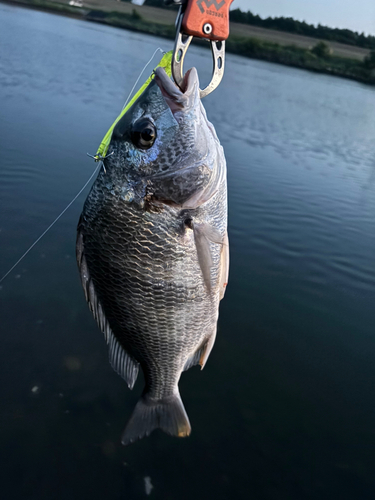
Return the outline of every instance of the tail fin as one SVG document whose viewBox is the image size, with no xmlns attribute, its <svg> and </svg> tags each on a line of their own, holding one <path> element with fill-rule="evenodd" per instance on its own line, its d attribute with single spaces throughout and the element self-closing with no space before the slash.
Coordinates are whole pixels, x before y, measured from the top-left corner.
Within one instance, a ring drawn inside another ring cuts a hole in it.
<svg viewBox="0 0 375 500">
<path fill-rule="evenodd" d="M 122 435 L 122 444 L 127 445 L 150 434 L 154 430 L 159 428 L 168 434 L 180 437 L 185 437 L 189 435 L 191 430 L 190 423 L 179 394 L 177 393 L 160 400 L 155 400 L 144 394 L 138 402 L 128 423 Z"/>
</svg>

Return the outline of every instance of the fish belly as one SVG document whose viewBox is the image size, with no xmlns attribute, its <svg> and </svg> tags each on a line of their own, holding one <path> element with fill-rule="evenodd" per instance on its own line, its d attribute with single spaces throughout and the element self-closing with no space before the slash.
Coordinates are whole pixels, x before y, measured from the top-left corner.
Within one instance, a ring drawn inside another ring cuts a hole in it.
<svg viewBox="0 0 375 500">
<path fill-rule="evenodd" d="M 96 203 L 86 203 L 82 219 L 82 228 L 85 255 L 88 268 L 105 315 L 113 333 L 121 345 L 141 366 L 145 376 L 147 391 L 152 398 L 159 399 L 175 392 L 180 375 L 188 360 L 216 330 L 219 296 L 216 285 L 209 291 L 205 285 L 199 265 L 192 231 L 184 226 L 179 210 L 167 206 L 162 210 L 146 211 L 134 203 L 127 203 L 117 199 L 103 201 L 101 197 L 92 197 Z M 213 264 L 211 274 L 213 285 L 218 281 L 220 263 L 220 245 L 212 245 Z M 211 224 L 223 225 L 223 218 L 215 210 L 211 211 L 208 203 L 200 214 L 196 211 L 196 217 L 211 218 Z M 213 200 L 212 207 L 217 206 L 217 200 Z"/>
</svg>

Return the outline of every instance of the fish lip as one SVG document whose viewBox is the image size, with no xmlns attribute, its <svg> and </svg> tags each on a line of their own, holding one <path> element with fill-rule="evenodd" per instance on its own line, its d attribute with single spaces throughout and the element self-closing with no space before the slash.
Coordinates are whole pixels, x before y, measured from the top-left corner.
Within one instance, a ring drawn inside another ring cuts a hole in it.
<svg viewBox="0 0 375 500">
<path fill-rule="evenodd" d="M 155 80 L 160 89 L 165 100 L 173 113 L 187 109 L 189 109 L 195 105 L 197 97 L 199 100 L 199 83 L 197 70 L 194 67 L 188 70 L 184 76 L 183 81 L 180 88 L 172 81 L 162 67 L 158 67 L 155 71 Z"/>
</svg>

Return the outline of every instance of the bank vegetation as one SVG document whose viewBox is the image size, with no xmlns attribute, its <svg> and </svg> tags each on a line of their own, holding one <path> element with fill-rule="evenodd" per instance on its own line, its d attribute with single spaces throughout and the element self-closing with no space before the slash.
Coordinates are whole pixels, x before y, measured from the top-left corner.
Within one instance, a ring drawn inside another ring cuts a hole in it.
<svg viewBox="0 0 375 500">
<path fill-rule="evenodd" d="M 375 48 L 362 60 L 339 57 L 332 54 L 328 45 L 322 41 L 318 41 L 315 45 L 309 48 L 302 48 L 295 45 L 282 45 L 253 38 L 235 36 L 231 35 L 225 44 L 228 52 L 247 57 L 286 65 L 309 70 L 352 79 L 369 84 L 375 84 Z M 146 20 L 134 9 L 131 14 L 116 12 L 107 12 L 100 10 L 89 10 L 47 0 L 8 0 L 8 3 L 21 4 L 40 9 L 76 17 L 89 21 L 100 23 L 172 39 L 175 37 L 175 26 L 157 23 Z M 207 47 L 207 43 L 203 41 L 201 45 Z"/>
</svg>

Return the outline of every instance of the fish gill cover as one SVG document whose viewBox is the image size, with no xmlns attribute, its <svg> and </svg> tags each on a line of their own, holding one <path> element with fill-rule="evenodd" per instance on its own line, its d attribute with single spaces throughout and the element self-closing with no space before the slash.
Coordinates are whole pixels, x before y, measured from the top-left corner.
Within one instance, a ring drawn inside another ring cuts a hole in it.
<svg viewBox="0 0 375 500">
<path fill-rule="evenodd" d="M 113 131 L 116 124 L 121 119 L 134 103 L 142 94 L 146 89 L 153 79 L 154 73 L 151 74 L 151 75 L 122 111 L 113 123 L 104 137 L 97 151 L 96 155 L 100 157 L 104 157 L 107 153 L 112 136 Z M 170 52 L 165 53 L 159 63 L 154 69 L 160 67 L 164 68 L 168 76 L 171 77 L 171 64 L 173 51 L 168 51 Z"/>
</svg>

